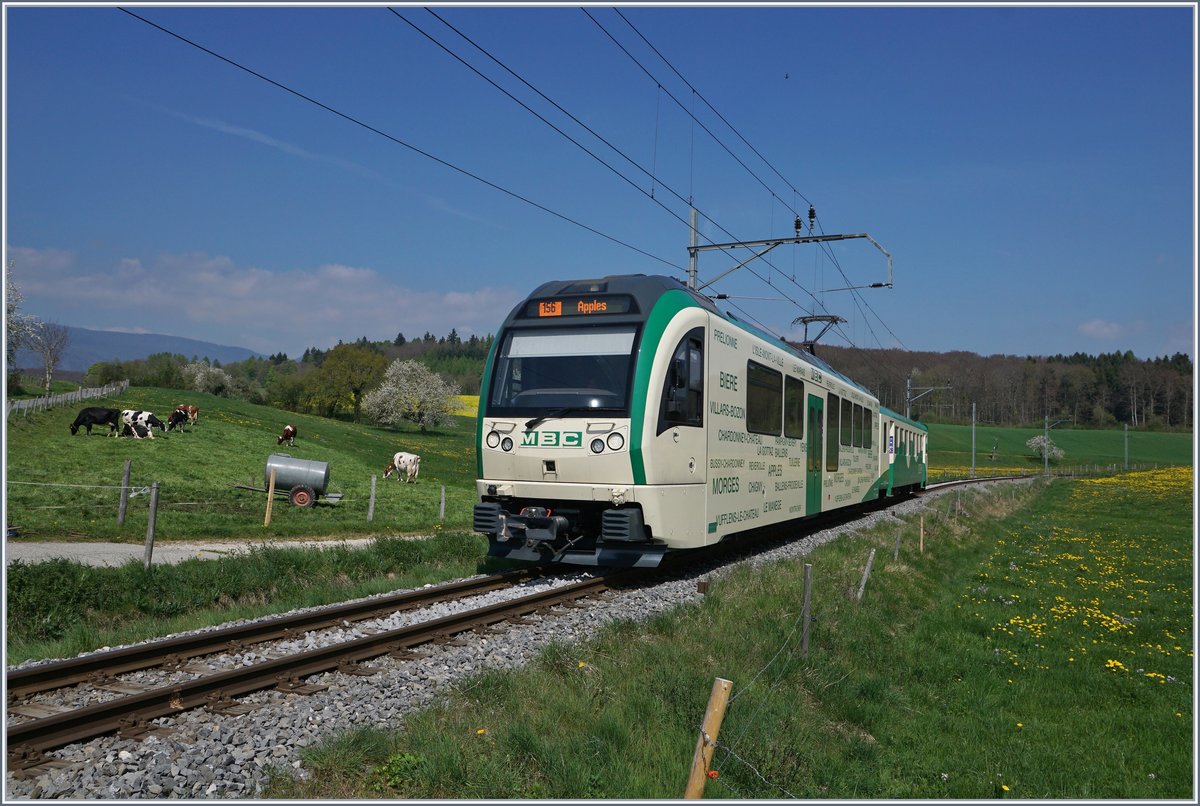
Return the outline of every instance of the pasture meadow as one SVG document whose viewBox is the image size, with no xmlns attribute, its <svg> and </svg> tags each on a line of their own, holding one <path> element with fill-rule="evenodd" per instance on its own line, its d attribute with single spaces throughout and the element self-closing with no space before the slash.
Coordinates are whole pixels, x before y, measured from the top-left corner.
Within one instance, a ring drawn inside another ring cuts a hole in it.
<svg viewBox="0 0 1200 806">
<path fill-rule="evenodd" d="M 711 581 L 707 594 L 647 622 L 619 621 L 582 646 L 554 645 L 532 666 L 515 672 L 488 672 L 458 687 L 444 705 L 411 715 L 397 731 L 367 729 L 337 737 L 306 754 L 307 778 L 278 775 L 269 794 L 281 798 L 680 798 L 710 688 L 716 676 L 733 681 L 733 691 L 717 742 L 705 796 L 732 799 L 1188 799 L 1193 793 L 1192 470 L 1175 468 L 1092 481 L 1029 481 L 942 495 L 924 509 L 924 551 L 919 538 L 922 514 L 912 514 L 818 548 L 802 560 L 742 567 Z M 813 623 L 809 656 L 800 652 L 803 562 L 813 564 Z M 877 555 L 861 604 L 855 596 L 871 548 Z"/>
<path fill-rule="evenodd" d="M 78 408 L 64 407 L 8 419 L 6 496 L 9 522 L 20 539 L 144 541 L 148 522 L 148 488 L 156 480 L 160 485 L 155 540 L 194 539 L 264 540 L 274 537 L 354 536 L 431 534 L 433 529 L 470 529 L 475 492 L 474 418 L 455 417 L 453 427 L 422 433 L 415 427 L 386 428 L 290 412 L 204 394 L 133 386 L 121 398 L 90 402 L 103 407 L 150 410 L 162 420 L 181 402 L 200 406 L 199 422 L 183 431 L 154 432 L 155 439 L 108 438 L 106 426 L 71 435 L 69 429 Z M 267 495 L 237 486 L 265 488 L 264 467 L 273 452 L 330 465 L 329 492 L 345 495 L 337 504 L 320 498 L 313 508 L 292 507 L 282 496 L 275 499 L 270 527 L 263 527 Z M 414 485 L 383 478 L 383 467 L 398 450 L 422 455 L 421 474 Z M 134 489 L 124 526 L 117 525 L 119 489 L 126 459 L 131 460 L 131 485 Z M 299 428 L 295 446 L 277 445 L 277 436 L 289 422 Z M 372 476 L 376 477 L 375 519 L 367 521 Z M 444 521 L 438 522 L 443 485 L 446 496 Z"/>
</svg>

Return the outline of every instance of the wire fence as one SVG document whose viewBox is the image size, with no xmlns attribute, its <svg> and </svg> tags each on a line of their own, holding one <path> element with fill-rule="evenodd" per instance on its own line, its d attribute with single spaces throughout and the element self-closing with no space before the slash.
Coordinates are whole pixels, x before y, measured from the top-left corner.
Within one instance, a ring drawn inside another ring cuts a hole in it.
<svg viewBox="0 0 1200 806">
<path fill-rule="evenodd" d="M 124 380 L 96 388 L 80 388 L 69 392 L 35 398 L 6 401 L 6 418 L 11 416 L 15 412 L 28 416 L 30 412 L 44 411 L 58 406 L 76 404 L 86 400 L 109 397 L 124 393 L 129 388 L 129 380 Z"/>
</svg>

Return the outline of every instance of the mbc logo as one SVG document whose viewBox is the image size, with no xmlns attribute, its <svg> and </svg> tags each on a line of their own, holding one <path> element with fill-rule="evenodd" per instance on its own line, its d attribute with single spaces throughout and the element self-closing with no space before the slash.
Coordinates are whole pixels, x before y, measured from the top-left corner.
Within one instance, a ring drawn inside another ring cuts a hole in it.
<svg viewBox="0 0 1200 806">
<path fill-rule="evenodd" d="M 582 447 L 583 432 L 527 431 L 522 435 L 521 447 L 548 447 L 575 448 Z"/>
</svg>

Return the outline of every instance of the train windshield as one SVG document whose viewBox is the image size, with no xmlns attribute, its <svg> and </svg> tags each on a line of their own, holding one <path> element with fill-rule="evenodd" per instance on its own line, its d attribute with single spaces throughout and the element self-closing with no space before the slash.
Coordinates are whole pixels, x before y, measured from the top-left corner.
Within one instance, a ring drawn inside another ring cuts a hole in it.
<svg viewBox="0 0 1200 806">
<path fill-rule="evenodd" d="M 488 403 L 488 413 L 495 415 L 516 415 L 535 414 L 548 409 L 566 409 L 565 416 L 586 415 L 588 410 L 627 411 L 636 329 L 632 326 L 563 328 L 514 331 L 508 333 L 497 355 Z"/>
</svg>

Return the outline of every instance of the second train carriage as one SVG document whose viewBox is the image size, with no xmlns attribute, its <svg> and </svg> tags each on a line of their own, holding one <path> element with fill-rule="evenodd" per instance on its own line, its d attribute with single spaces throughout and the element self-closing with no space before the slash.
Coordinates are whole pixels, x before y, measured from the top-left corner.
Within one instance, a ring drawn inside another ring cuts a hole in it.
<svg viewBox="0 0 1200 806">
<path fill-rule="evenodd" d="M 703 547 L 744 531 L 923 487 L 926 481 L 927 427 L 883 408 L 869 391 L 819 360 L 718 309 L 711 300 L 668 277 L 629 275 L 544 283 L 512 311 L 497 334 L 483 375 L 477 435 L 477 492 L 473 528 L 489 538 L 489 554 L 523 560 L 599 565 L 656 566 L 666 551 Z"/>
</svg>

